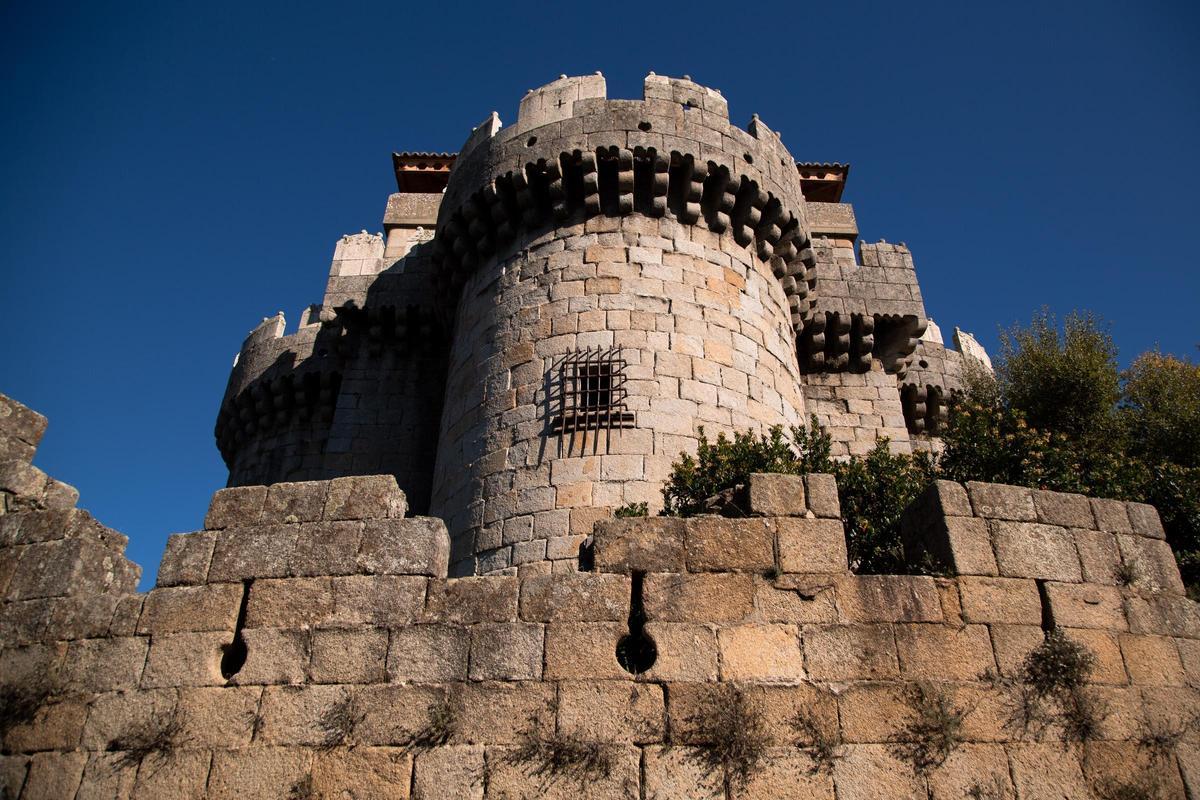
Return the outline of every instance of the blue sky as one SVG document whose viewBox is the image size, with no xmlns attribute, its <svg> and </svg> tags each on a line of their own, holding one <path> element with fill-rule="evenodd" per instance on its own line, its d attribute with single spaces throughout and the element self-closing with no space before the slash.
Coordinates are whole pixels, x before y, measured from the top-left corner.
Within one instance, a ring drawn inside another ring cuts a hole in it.
<svg viewBox="0 0 1200 800">
<path fill-rule="evenodd" d="M 0 4 L 0 235 L 7 344 L 0 390 L 49 416 L 51 424 L 35 464 L 81 489 L 81 505 L 132 538 L 129 553 L 152 578 L 168 533 L 199 529 L 210 496 L 227 478 L 211 434 L 231 361 L 244 335 L 263 317 L 283 309 L 293 327 L 300 309 L 320 299 L 333 244 L 342 233 L 380 229 L 393 150 L 458 150 L 470 128 L 493 109 L 511 121 L 523 91 L 565 74 L 605 73 L 611 97 L 638 97 L 645 72 L 685 75 L 722 90 L 738 123 L 758 112 L 800 160 L 852 163 L 846 199 L 855 205 L 863 238 L 906 242 L 913 250 L 929 314 L 947 331 L 959 324 L 994 349 L 998 327 L 1029 319 L 1035 308 L 1090 309 L 1107 319 L 1125 362 L 1149 347 L 1195 356 L 1200 285 L 1196 243 L 1200 150 L 1200 9 L 1194 2 L 691 4 L 685 6 L 489 4 L 172 3 Z"/>
</svg>

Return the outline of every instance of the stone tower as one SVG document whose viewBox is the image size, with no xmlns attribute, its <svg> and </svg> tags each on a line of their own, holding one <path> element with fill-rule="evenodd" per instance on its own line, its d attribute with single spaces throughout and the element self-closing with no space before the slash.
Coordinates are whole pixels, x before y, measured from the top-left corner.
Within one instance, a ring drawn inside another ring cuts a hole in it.
<svg viewBox="0 0 1200 800">
<path fill-rule="evenodd" d="M 812 415 L 833 436 L 837 454 L 863 453 L 885 435 L 897 451 L 932 446 L 947 392 L 960 385 L 961 355 L 945 348 L 927 320 L 908 248 L 885 243 L 856 245 L 858 231 L 852 207 L 841 202 L 846 165 L 798 163 L 756 114 L 745 130 L 731 124 L 722 94 L 688 80 L 648 75 L 641 100 L 608 100 L 603 76 L 560 77 L 523 97 L 516 123 L 504 128 L 494 113 L 472 131 L 460 152 L 394 154 L 398 192 L 388 200 L 383 233 L 346 235 L 337 245 L 324 300 L 302 313 L 298 331 L 285 336 L 283 315 L 266 319 L 247 339 L 235 364 L 216 428 L 232 486 L 393 473 L 415 509 L 444 518 L 452 536 L 452 571 L 458 574 L 572 568 L 582 536 L 621 505 L 644 502 L 655 511 L 672 461 L 708 434 L 807 424 Z"/>
</svg>

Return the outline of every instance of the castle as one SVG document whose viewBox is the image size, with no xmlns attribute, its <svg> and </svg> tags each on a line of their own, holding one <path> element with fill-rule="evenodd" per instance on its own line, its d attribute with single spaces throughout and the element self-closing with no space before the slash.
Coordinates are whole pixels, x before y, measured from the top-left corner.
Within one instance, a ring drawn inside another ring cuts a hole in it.
<svg viewBox="0 0 1200 800">
<path fill-rule="evenodd" d="M 403 153 L 393 155 L 398 192 L 388 197 L 382 235 L 350 234 L 337 243 L 323 302 L 304 310 L 297 332 L 285 336 L 283 315 L 266 319 L 245 341 L 235 363 L 215 429 L 234 486 L 378 473 L 394 475 L 415 509 L 444 519 L 451 531 L 454 574 L 484 574 L 576 557 L 561 537 L 590 534 L 593 523 L 628 502 L 661 507 L 660 488 L 679 452 L 695 449 L 699 426 L 713 433 L 807 424 L 813 414 L 843 453 L 865 453 L 883 436 L 898 450 L 927 446 L 945 411 L 945 397 L 961 384 L 962 354 L 945 348 L 925 312 L 911 257 L 905 245 L 860 243 L 853 207 L 840 201 L 849 168 L 841 164 L 797 164 L 776 133 L 755 116 L 746 131 L 732 124 L 722 95 L 689 80 L 649 75 L 640 101 L 608 100 L 603 76 L 563 77 L 523 97 L 516 125 L 504 128 L 494 113 L 474 130 L 459 154 Z M 987 360 L 977 342 L 956 330 L 961 348 Z"/>
<path fill-rule="evenodd" d="M 136 591 L 141 568 L 124 558 L 126 539 L 77 507 L 79 493 L 31 464 L 47 420 L 0 394 L 0 799 L 185 798 L 477 798 L 1037 800 L 1200 797 L 1200 606 L 1188 599 L 1156 509 L 1148 505 L 995 484 L 936 481 L 903 514 L 905 555 L 939 565 L 939 575 L 856 575 L 848 562 L 838 483 L 830 474 L 750 476 L 747 517 L 613 517 L 621 505 L 658 506 L 670 463 L 707 433 L 820 423 L 842 455 L 865 452 L 884 436 L 896 450 L 935 449 L 947 399 L 986 352 L 961 331 L 949 350 L 926 315 L 907 247 L 860 243 L 852 207 L 841 202 L 847 166 L 797 163 L 757 116 L 745 131 L 731 125 L 723 96 L 689 80 L 648 75 L 642 101 L 609 100 L 599 75 L 560 79 L 526 95 L 510 128 L 491 114 L 456 154 L 394 154 L 398 192 L 388 199 L 383 235 L 353 234 L 338 242 L 324 298 L 287 335 L 282 314 L 264 321 L 241 346 L 220 408 L 215 435 L 230 472 L 198 531 L 171 535 L 151 591 Z"/>
</svg>

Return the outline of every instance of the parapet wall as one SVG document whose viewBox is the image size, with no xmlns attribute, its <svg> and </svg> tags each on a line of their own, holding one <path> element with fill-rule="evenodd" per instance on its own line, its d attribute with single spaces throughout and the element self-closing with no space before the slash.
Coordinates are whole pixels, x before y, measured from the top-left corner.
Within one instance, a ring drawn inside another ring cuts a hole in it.
<svg viewBox="0 0 1200 800">
<path fill-rule="evenodd" d="M 22 697 L 37 711 L 5 717 L 0 758 L 0 796 L 19 798 L 341 797 L 458 798 L 966 798 L 975 786 L 1021 800 L 1098 797 L 1108 778 L 1156 780 L 1162 798 L 1192 798 L 1200 791 L 1200 731 L 1190 724 L 1200 709 L 1200 609 L 1184 596 L 1152 507 L 985 484 L 937 483 L 907 512 L 904 526 L 911 556 L 926 554 L 948 577 L 854 575 L 848 568 L 836 485 L 830 476 L 754 476 L 748 491 L 753 518 L 642 518 L 601 520 L 569 573 L 445 578 L 449 541 L 440 520 L 406 517 L 406 501 L 390 476 L 220 490 L 214 497 L 202 532 L 172 536 L 153 591 L 135 595 L 136 569 L 120 556 L 124 541 L 73 509 L 50 510 L 45 475 L 9 463 L 2 470 L 0 678 L 8 711 Z M 1087 688 L 1107 711 L 1087 743 L 1064 745 L 1054 724 L 1040 732 L 1014 727 L 1012 716 L 1022 660 L 1055 625 L 1097 655 Z M 760 755 L 744 783 L 731 779 L 710 757 L 727 731 L 710 724 L 718 696 L 740 696 L 735 723 L 758 731 Z M 945 763 L 917 771 L 908 755 L 919 741 L 918 697 L 943 697 L 963 718 Z M 601 767 L 571 772 L 566 752 L 595 754 Z M 814 731 L 829 745 L 830 760 L 815 759 Z M 37 556 L 49 546 L 71 548 L 72 558 Z M 1153 733 L 1166 747 L 1145 749 Z"/>
</svg>

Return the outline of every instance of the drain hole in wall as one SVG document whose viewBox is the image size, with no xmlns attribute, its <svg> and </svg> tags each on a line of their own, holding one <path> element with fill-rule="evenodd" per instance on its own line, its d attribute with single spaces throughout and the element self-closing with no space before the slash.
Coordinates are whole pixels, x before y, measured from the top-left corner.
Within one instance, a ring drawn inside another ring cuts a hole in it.
<svg viewBox="0 0 1200 800">
<path fill-rule="evenodd" d="M 746 162 L 750 164 L 753 164 L 753 159 L 750 153 L 744 153 L 743 157 Z"/>
<path fill-rule="evenodd" d="M 527 147 L 530 147 L 536 144 L 537 140 L 537 136 L 531 136 L 527 141 Z"/>
<path fill-rule="evenodd" d="M 644 573 L 634 572 L 631 577 L 631 597 L 629 623 L 629 633 L 618 641 L 615 654 L 618 662 L 623 669 L 632 674 L 637 675 L 648 671 L 655 663 L 658 655 L 656 643 L 644 630 L 645 614 L 642 594 Z"/>
<path fill-rule="evenodd" d="M 594 570 L 594 555 L 595 549 L 593 536 L 589 536 L 579 545 L 578 558 L 578 569 L 582 572 L 589 572 Z"/>
<path fill-rule="evenodd" d="M 641 121 L 638 125 L 639 130 L 646 132 L 651 130 L 652 126 L 650 122 L 646 121 Z"/>
<path fill-rule="evenodd" d="M 926 360 L 922 359 L 918 361 L 920 368 L 924 369 L 928 367 L 928 363 Z"/>
<path fill-rule="evenodd" d="M 223 646 L 220 667 L 223 678 L 228 681 L 242 669 L 246 662 L 248 655 L 248 649 L 243 634 L 247 611 L 248 599 L 253 580 L 243 581 L 243 593 L 235 626 L 234 638 L 231 643 Z"/>
</svg>

